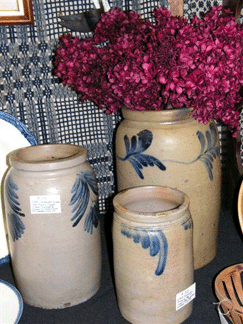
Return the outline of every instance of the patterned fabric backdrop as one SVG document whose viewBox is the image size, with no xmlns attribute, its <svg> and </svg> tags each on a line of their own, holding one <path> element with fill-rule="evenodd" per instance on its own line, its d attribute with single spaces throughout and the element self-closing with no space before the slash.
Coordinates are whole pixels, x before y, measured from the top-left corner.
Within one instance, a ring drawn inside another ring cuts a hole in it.
<svg viewBox="0 0 243 324">
<path fill-rule="evenodd" d="M 85 146 L 88 151 L 89 160 L 95 171 L 99 185 L 100 199 L 100 212 L 104 214 L 111 202 L 111 198 L 115 189 L 113 161 L 113 136 L 115 128 L 120 119 L 119 115 L 108 116 L 99 110 L 91 103 L 81 103 L 74 92 L 60 84 L 52 72 L 53 67 L 52 63 L 55 47 L 59 37 L 65 33 L 71 31 L 59 25 L 59 14 L 65 15 L 78 13 L 95 8 L 91 0 L 84 1 L 80 0 L 33 0 L 34 25 L 10 26 L 0 26 L 0 109 L 13 115 L 25 124 L 36 137 L 39 143 L 71 143 Z M 169 0 L 163 0 L 156 1 L 150 0 L 115 0 L 109 4 L 114 7 L 119 7 L 125 9 L 132 9 L 142 13 L 145 17 L 149 17 L 151 10 L 158 5 L 169 7 Z M 184 0 L 184 14 L 187 18 L 206 11 L 217 2 L 209 0 Z M 77 35 L 85 37 L 89 35 Z"/>
</svg>

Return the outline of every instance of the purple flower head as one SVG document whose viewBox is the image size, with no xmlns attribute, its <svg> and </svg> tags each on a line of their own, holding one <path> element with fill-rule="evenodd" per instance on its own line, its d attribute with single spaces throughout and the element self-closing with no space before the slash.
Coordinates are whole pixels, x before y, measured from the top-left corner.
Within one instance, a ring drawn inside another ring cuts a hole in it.
<svg viewBox="0 0 243 324">
<path fill-rule="evenodd" d="M 233 133 L 239 132 L 239 107 L 242 102 L 240 91 L 243 86 L 243 25 L 236 22 L 235 18 L 231 12 L 220 6 L 214 6 L 201 20 L 196 16 L 190 21 L 182 17 L 173 17 L 167 9 L 159 8 L 153 11 L 154 23 L 142 18 L 134 11 L 126 12 L 116 9 L 111 9 L 102 15 L 96 26 L 93 37 L 82 39 L 74 38 L 69 34 L 63 36 L 58 45 L 55 57 L 55 75 L 60 78 L 63 84 L 68 86 L 78 93 L 81 100 L 89 100 L 109 114 L 116 112 L 123 107 L 133 110 L 161 110 L 170 108 L 194 107 L 193 115 L 199 122 L 208 123 L 212 118 L 229 126 Z"/>
</svg>

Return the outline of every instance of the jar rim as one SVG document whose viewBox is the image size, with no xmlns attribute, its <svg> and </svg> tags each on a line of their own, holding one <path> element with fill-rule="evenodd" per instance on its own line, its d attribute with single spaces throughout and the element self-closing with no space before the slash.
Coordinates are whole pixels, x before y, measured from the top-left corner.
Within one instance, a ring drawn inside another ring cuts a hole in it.
<svg viewBox="0 0 243 324">
<path fill-rule="evenodd" d="M 142 111 L 134 110 L 130 110 L 126 108 L 122 108 L 122 116 L 126 119 L 133 120 L 131 121 L 156 122 L 164 122 L 162 123 L 170 122 L 168 123 L 175 122 L 182 122 L 180 121 L 191 119 L 191 121 L 195 121 L 195 120 L 191 115 L 193 111 L 193 108 L 168 109 L 164 110 L 146 110 Z"/>
<path fill-rule="evenodd" d="M 184 218 L 184 212 L 189 209 L 189 197 L 183 192 L 175 188 L 170 188 L 170 187 L 154 185 L 155 186 L 146 186 L 136 187 L 125 189 L 121 191 L 114 197 L 113 202 L 114 210 L 117 215 L 129 221 L 140 223 L 156 223 L 175 222 L 181 219 L 182 215 Z M 145 211 L 137 210 L 129 207 L 132 202 L 137 202 L 146 201 L 143 199 L 158 199 L 164 202 L 170 202 L 165 209 L 161 210 L 157 208 L 157 210 Z M 137 199 L 132 198 L 136 195 Z"/>
<path fill-rule="evenodd" d="M 19 170 L 32 171 L 48 171 L 53 170 L 70 168 L 75 166 L 86 161 L 87 159 L 87 152 L 86 148 L 77 145 L 69 144 L 57 143 L 59 144 L 41 144 L 18 149 L 13 151 L 8 154 L 7 159 L 7 164 Z"/>
</svg>

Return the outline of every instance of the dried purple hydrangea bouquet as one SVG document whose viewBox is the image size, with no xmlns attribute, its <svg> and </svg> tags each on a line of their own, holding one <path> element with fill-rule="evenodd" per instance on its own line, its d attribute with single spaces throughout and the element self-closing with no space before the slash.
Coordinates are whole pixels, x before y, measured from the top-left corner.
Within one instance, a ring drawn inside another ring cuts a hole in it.
<svg viewBox="0 0 243 324">
<path fill-rule="evenodd" d="M 97 24 L 92 37 L 84 39 L 74 38 L 69 34 L 63 36 L 58 44 L 54 62 L 55 67 L 54 74 L 60 78 L 63 84 L 70 87 L 79 94 L 81 100 L 89 100 L 109 114 L 117 111 L 124 107 L 133 110 L 161 110 L 174 108 L 193 107 L 193 117 L 201 123 L 208 123 L 212 118 L 228 126 L 234 135 L 240 130 L 240 104 L 243 98 L 240 94 L 243 84 L 243 24 L 238 23 L 234 15 L 229 10 L 219 6 L 215 6 L 200 19 L 196 16 L 190 20 L 183 17 L 173 17 L 167 9 L 157 8 L 153 13 L 152 20 L 145 20 L 133 11 L 125 12 L 118 9 L 111 9 L 107 12 L 102 14 L 100 20 Z"/>
</svg>

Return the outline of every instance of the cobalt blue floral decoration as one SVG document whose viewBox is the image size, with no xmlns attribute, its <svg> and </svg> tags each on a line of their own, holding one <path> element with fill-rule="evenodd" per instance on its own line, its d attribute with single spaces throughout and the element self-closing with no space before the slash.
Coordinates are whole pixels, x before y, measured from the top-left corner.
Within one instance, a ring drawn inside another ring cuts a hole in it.
<svg viewBox="0 0 243 324">
<path fill-rule="evenodd" d="M 93 227 L 97 228 L 99 220 L 98 207 L 98 198 L 97 200 L 98 193 L 98 189 L 96 179 L 94 173 L 89 171 L 84 171 L 77 174 L 76 180 L 74 184 L 71 189 L 72 197 L 70 201 L 70 205 L 74 205 L 72 212 L 74 214 L 71 219 L 73 222 L 73 227 L 77 226 L 80 221 L 87 211 L 87 214 L 84 223 L 84 230 L 92 235 L 93 231 Z M 88 211 L 87 210 L 91 197 L 91 191 L 96 196 L 94 201 L 92 201 Z"/>
<path fill-rule="evenodd" d="M 13 240 L 14 241 L 18 240 L 23 235 L 25 230 L 25 226 L 21 219 L 21 217 L 25 217 L 25 215 L 21 210 L 19 200 L 18 201 L 19 198 L 16 192 L 18 191 L 18 186 L 15 184 L 10 176 L 9 175 L 6 181 L 6 198 L 9 205 L 11 211 L 7 214 L 9 225 L 10 233 Z"/>
<path fill-rule="evenodd" d="M 198 159 L 204 163 L 206 167 L 209 177 L 212 182 L 213 178 L 213 172 L 212 174 L 213 165 L 212 163 L 216 157 L 220 155 L 220 150 L 218 145 L 217 147 L 217 132 L 216 127 L 213 123 L 209 123 L 209 128 L 211 130 L 205 132 L 205 136 L 201 131 L 196 132 L 199 140 L 201 144 L 201 151 L 198 157 Z M 205 150 L 206 144 L 207 141 L 207 147 Z"/>
<path fill-rule="evenodd" d="M 172 160 L 162 160 L 162 161 L 151 155 L 146 154 L 142 153 L 147 150 L 151 146 L 153 138 L 153 133 L 147 129 L 143 130 L 136 135 L 132 136 L 131 142 L 126 134 L 124 137 L 124 142 L 126 151 L 126 155 L 124 158 L 118 157 L 122 161 L 129 161 L 133 167 L 140 179 L 144 179 L 144 174 L 140 171 L 145 167 L 151 166 L 149 167 L 157 166 L 161 171 L 166 171 L 165 163 L 172 163 L 185 164 L 189 165 L 199 161 L 203 162 L 206 167 L 208 174 L 210 180 L 213 181 L 213 162 L 216 157 L 219 156 L 220 152 L 219 146 L 217 146 L 217 132 L 216 127 L 214 123 L 209 123 L 209 130 L 205 131 L 205 136 L 200 130 L 196 133 L 201 145 L 200 153 L 196 157 L 196 158 L 188 162 Z"/>
<path fill-rule="evenodd" d="M 144 174 L 140 171 L 145 167 L 152 166 L 150 167 L 157 166 L 161 171 L 167 170 L 163 163 L 153 156 L 152 155 L 144 154 L 144 152 L 149 148 L 151 144 L 153 139 L 153 135 L 151 131 L 146 129 L 139 132 L 136 136 L 132 136 L 131 143 L 127 135 L 124 136 L 124 140 L 126 151 L 126 156 L 123 158 L 119 158 L 122 162 L 127 160 L 131 163 L 135 170 L 138 176 L 142 179 L 144 179 Z"/>
<path fill-rule="evenodd" d="M 182 223 L 182 226 L 184 227 L 184 231 L 185 230 L 191 229 L 193 224 L 192 225 L 192 221 L 190 217 L 189 219 Z"/>
<path fill-rule="evenodd" d="M 157 267 L 155 271 L 155 275 L 160 276 L 164 272 L 166 264 L 168 252 L 168 243 L 165 235 L 162 230 L 156 230 L 137 228 L 130 228 L 123 226 L 121 232 L 124 235 L 128 238 L 132 238 L 134 243 L 140 243 L 143 249 L 149 249 L 150 256 L 153 257 L 158 256 L 158 262 Z"/>
</svg>

